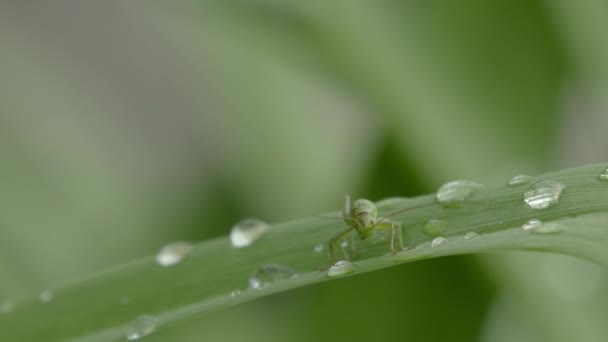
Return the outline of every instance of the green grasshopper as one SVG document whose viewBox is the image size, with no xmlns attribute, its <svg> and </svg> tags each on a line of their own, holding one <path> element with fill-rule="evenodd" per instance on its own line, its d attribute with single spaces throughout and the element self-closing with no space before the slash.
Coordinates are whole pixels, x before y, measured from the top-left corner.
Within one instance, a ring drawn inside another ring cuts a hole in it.
<svg viewBox="0 0 608 342">
<path fill-rule="evenodd" d="M 363 240 L 368 238 L 373 235 L 376 230 L 390 229 L 390 249 L 393 254 L 400 250 L 404 249 L 402 228 L 401 223 L 389 220 L 388 217 L 412 209 L 430 205 L 426 204 L 397 211 L 383 217 L 378 218 L 376 205 L 372 201 L 365 199 L 356 199 L 351 208 L 350 196 L 346 195 L 344 210 L 342 218 L 347 225 L 348 228 L 332 237 L 329 242 L 329 252 L 330 266 L 334 264 L 334 260 L 335 256 L 334 247 L 337 246 L 346 259 L 350 259 L 349 255 L 339 241 L 354 230 L 359 237 Z M 354 237 L 351 233 L 351 244 L 352 254 L 356 253 Z M 399 249 L 395 249 L 395 236 L 397 236 Z"/>
</svg>

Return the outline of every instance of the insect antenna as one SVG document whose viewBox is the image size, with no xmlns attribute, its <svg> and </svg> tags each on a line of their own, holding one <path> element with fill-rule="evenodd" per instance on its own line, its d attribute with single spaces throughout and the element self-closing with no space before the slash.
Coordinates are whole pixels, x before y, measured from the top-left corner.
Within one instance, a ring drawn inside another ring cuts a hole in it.
<svg viewBox="0 0 608 342">
<path fill-rule="evenodd" d="M 349 217 L 339 217 L 331 216 L 319 215 L 315 215 L 315 217 L 326 219 L 330 219 L 347 220 L 356 221 L 356 219 Z"/>
<path fill-rule="evenodd" d="M 388 218 L 407 211 L 420 208 L 431 206 L 437 204 L 434 202 L 432 203 L 428 203 L 414 206 L 405 208 L 391 213 L 382 217 L 378 222 L 380 222 Z"/>
</svg>

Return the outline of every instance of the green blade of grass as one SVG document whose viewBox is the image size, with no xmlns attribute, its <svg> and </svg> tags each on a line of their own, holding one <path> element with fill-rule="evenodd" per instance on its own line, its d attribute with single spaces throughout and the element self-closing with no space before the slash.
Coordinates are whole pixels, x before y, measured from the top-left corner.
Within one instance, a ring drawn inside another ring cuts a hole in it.
<svg viewBox="0 0 608 342">
<path fill-rule="evenodd" d="M 124 340 L 128 324 L 138 315 L 155 315 L 159 323 L 157 330 L 194 315 L 226 307 L 285 290 L 333 279 L 317 269 L 327 266 L 327 248 L 321 253 L 315 251 L 315 246 L 329 241 L 330 237 L 345 228 L 341 220 L 310 217 L 274 225 L 256 242 L 246 248 L 233 248 L 227 237 L 200 242 L 183 262 L 171 267 L 160 267 L 152 257 L 130 263 L 54 290 L 54 298 L 45 305 L 35 298 L 15 299 L 13 311 L 0 316 L 0 340 L 31 341 L 55 341 L 59 340 L 90 341 Z M 596 178 L 607 165 L 603 164 L 560 171 L 536 177 L 528 184 L 515 187 L 501 186 L 485 186 L 477 191 L 457 208 L 445 208 L 435 202 L 434 196 L 430 195 L 409 199 L 393 199 L 378 203 L 381 215 L 427 203 L 432 205 L 403 212 L 390 218 L 403 223 L 407 244 L 414 248 L 394 254 L 389 253 L 388 241 L 357 241 L 358 255 L 355 259 L 356 271 L 353 275 L 416 260 L 450 255 L 508 250 L 536 250 L 568 254 L 608 265 L 608 182 Z M 530 184 L 540 180 L 554 180 L 566 185 L 558 204 L 547 209 L 531 209 L 522 199 Z M 284 265 L 296 271 L 298 277 L 276 282 L 262 289 L 247 289 L 249 277 L 259 266 L 270 263 Z M 423 224 L 430 219 L 439 219 L 448 222 L 446 233 L 447 243 L 433 248 L 429 239 L 422 231 Z M 520 228 L 523 223 L 534 218 L 546 221 L 558 221 L 564 230 L 556 234 L 532 234 Z M 464 234 L 472 231 L 479 233 L 477 237 L 465 239 Z M 231 296 L 233 290 L 241 290 L 239 295 Z"/>
</svg>

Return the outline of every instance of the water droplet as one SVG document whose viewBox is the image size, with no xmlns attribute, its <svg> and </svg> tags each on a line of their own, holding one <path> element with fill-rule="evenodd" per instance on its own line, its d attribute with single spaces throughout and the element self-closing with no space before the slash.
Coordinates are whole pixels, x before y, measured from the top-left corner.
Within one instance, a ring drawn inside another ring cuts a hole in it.
<svg viewBox="0 0 608 342">
<path fill-rule="evenodd" d="M 276 264 L 268 264 L 260 267 L 250 276 L 249 281 L 249 288 L 256 289 L 260 289 L 264 288 L 272 283 L 279 281 L 290 279 L 297 277 L 297 274 L 291 269 L 285 266 L 280 265 Z"/>
<path fill-rule="evenodd" d="M 542 221 L 538 219 L 531 219 L 525 223 L 522 227 L 523 230 L 526 231 L 530 231 L 542 225 Z"/>
<path fill-rule="evenodd" d="M 239 290 L 235 290 L 231 292 L 230 295 L 232 297 L 236 297 L 240 295 L 241 293 L 241 291 Z"/>
<path fill-rule="evenodd" d="M 231 243 L 233 247 L 240 248 L 245 247 L 250 245 L 262 236 L 268 229 L 268 224 L 264 222 L 257 219 L 251 218 L 247 218 L 236 223 L 232 228 L 230 233 L 230 237 Z"/>
<path fill-rule="evenodd" d="M 432 240 L 431 245 L 431 247 L 436 247 L 444 245 L 449 241 L 445 238 L 440 236 Z"/>
<path fill-rule="evenodd" d="M 543 223 L 539 226 L 530 230 L 531 233 L 536 234 L 557 234 L 563 232 L 566 228 L 566 227 L 558 223 L 554 222 L 550 222 L 546 223 Z"/>
<path fill-rule="evenodd" d="M 322 252 L 324 250 L 325 246 L 323 243 L 320 243 L 314 246 L 314 251 L 318 253 Z"/>
<path fill-rule="evenodd" d="M 45 304 L 50 302 L 53 299 L 54 295 L 52 291 L 48 290 L 43 290 L 39 295 L 39 296 L 41 303 Z"/>
<path fill-rule="evenodd" d="M 522 175 L 517 175 L 513 177 L 508 181 L 507 185 L 510 186 L 517 186 L 529 183 L 532 179 L 532 177 L 531 176 L 520 174 Z"/>
<path fill-rule="evenodd" d="M 151 334 L 156 331 L 159 321 L 155 317 L 148 315 L 141 315 L 136 318 L 129 326 L 126 332 L 126 336 L 127 340 L 137 340 L 141 338 Z"/>
<path fill-rule="evenodd" d="M 531 208 L 536 209 L 542 209 L 547 208 L 554 205 L 558 203 L 562 190 L 565 189 L 565 185 L 561 183 L 553 181 L 541 181 L 532 185 L 529 190 L 524 193 L 524 200 Z"/>
<path fill-rule="evenodd" d="M 608 168 L 606 168 L 599 174 L 597 178 L 598 180 L 607 181 L 608 179 Z"/>
<path fill-rule="evenodd" d="M 537 219 L 531 219 L 526 223 L 522 226 L 523 230 L 536 234 L 556 234 L 561 232 L 567 228 L 559 223 L 553 222 L 544 223 Z"/>
<path fill-rule="evenodd" d="M 15 307 L 15 305 L 14 301 L 10 300 L 6 300 L 0 304 L 0 313 L 3 314 L 7 314 L 13 311 Z"/>
<path fill-rule="evenodd" d="M 352 263 L 349 261 L 344 260 L 340 260 L 330 267 L 327 273 L 328 277 L 336 277 L 341 276 L 355 272 L 357 267 Z"/>
<path fill-rule="evenodd" d="M 437 192 L 436 197 L 438 202 L 445 207 L 457 207 L 477 190 L 483 186 L 478 183 L 470 181 L 462 180 L 457 180 L 446 183 L 440 187 Z"/>
<path fill-rule="evenodd" d="M 477 233 L 472 231 L 470 232 L 469 232 L 464 235 L 464 239 L 472 239 L 477 237 L 480 235 Z"/>
<path fill-rule="evenodd" d="M 156 257 L 157 263 L 162 266 L 172 266 L 179 263 L 190 253 L 192 249 L 192 245 L 187 242 L 174 242 L 168 244 L 161 248 Z"/>
<path fill-rule="evenodd" d="M 447 229 L 448 223 L 444 221 L 435 219 L 433 219 L 426 222 L 423 227 L 423 231 L 427 236 L 432 237 L 436 237 L 442 235 Z"/>
<path fill-rule="evenodd" d="M 348 240 L 343 240 L 340 242 L 340 246 L 344 248 L 348 247 L 349 243 L 348 244 Z"/>
</svg>

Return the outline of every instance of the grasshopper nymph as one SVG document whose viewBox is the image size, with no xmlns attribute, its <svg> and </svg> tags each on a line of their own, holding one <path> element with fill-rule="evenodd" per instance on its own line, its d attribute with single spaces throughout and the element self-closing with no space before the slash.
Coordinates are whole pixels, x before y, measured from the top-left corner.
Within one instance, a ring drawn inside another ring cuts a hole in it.
<svg viewBox="0 0 608 342">
<path fill-rule="evenodd" d="M 377 218 L 377 207 L 373 202 L 366 199 L 355 200 L 351 208 L 350 196 L 346 195 L 343 217 L 342 217 L 348 228 L 332 237 L 329 243 L 329 251 L 330 265 L 334 264 L 334 246 L 338 246 L 345 258 L 348 260 L 349 256 L 345 249 L 339 242 L 339 240 L 349 234 L 354 230 L 361 239 L 366 239 L 373 235 L 375 230 L 386 229 L 390 229 L 390 247 L 392 254 L 404 248 L 401 223 L 389 220 L 387 217 Z M 399 245 L 399 249 L 395 249 L 395 235 L 397 235 Z M 351 243 L 352 252 L 355 252 L 354 239 Z"/>
<path fill-rule="evenodd" d="M 343 231 L 335 235 L 330 239 L 329 246 L 329 252 L 330 266 L 334 264 L 334 247 L 337 246 L 346 259 L 349 260 L 349 255 L 339 241 L 344 237 L 351 233 L 351 249 L 353 254 L 356 253 L 354 238 L 352 233 L 353 229 L 361 239 L 366 239 L 373 235 L 376 230 L 381 230 L 390 229 L 390 249 L 393 254 L 404 249 L 402 227 L 400 222 L 389 220 L 388 218 L 397 214 L 414 209 L 435 205 L 435 203 L 428 203 L 410 207 L 396 211 L 382 217 L 378 218 L 376 205 L 372 201 L 365 199 L 355 200 L 351 208 L 350 196 L 346 195 L 344 210 L 342 218 L 348 227 Z M 395 236 L 397 236 L 399 248 L 395 248 Z"/>
</svg>

